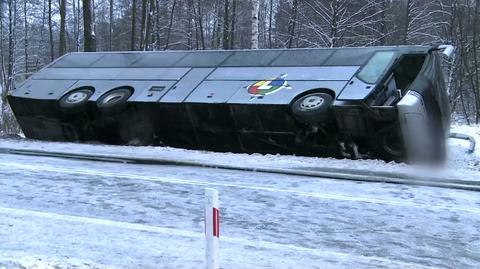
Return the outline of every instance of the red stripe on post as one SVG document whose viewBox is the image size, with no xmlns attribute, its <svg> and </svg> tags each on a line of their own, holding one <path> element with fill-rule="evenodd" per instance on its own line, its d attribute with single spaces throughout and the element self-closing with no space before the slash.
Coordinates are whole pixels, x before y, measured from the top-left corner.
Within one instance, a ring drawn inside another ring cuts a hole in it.
<svg viewBox="0 0 480 269">
<path fill-rule="evenodd" d="M 216 237 L 218 232 L 217 229 L 217 219 L 216 215 L 217 213 L 216 208 L 213 208 L 213 236 Z"/>
<path fill-rule="evenodd" d="M 216 213 L 217 219 L 217 237 L 219 237 L 220 229 L 220 214 L 219 209 L 215 210 L 217 211 L 217 215 Z"/>
<path fill-rule="evenodd" d="M 219 210 L 217 208 L 213 208 L 213 236 L 219 237 Z"/>
</svg>

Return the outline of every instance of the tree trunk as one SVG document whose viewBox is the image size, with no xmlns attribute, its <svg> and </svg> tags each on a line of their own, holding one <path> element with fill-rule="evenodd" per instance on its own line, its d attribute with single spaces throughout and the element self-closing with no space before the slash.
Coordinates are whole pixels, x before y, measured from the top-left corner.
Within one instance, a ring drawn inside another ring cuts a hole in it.
<svg viewBox="0 0 480 269">
<path fill-rule="evenodd" d="M 59 56 L 62 56 L 66 51 L 66 4 L 66 0 L 60 0 L 60 27 L 59 46 Z"/>
<path fill-rule="evenodd" d="M 18 127 L 16 123 L 15 119 L 9 108 L 7 97 L 8 92 L 12 91 L 14 88 L 15 70 L 16 60 L 15 56 L 16 46 L 16 39 L 17 17 L 17 5 L 15 0 L 8 0 L 8 29 L 9 27 L 8 38 L 9 43 L 8 54 L 9 55 L 8 64 L 7 77 L 2 79 L 7 80 L 3 83 L 6 87 L 2 89 L 2 94 L 1 115 L 2 120 L 1 129 L 2 133 L 13 133 L 18 132 Z"/>
<path fill-rule="evenodd" d="M 52 19 L 52 0 L 48 0 L 48 22 L 49 32 L 50 50 L 50 60 L 53 61 L 54 59 L 54 49 L 53 38 Z"/>
<path fill-rule="evenodd" d="M 387 45 L 388 30 L 387 25 L 387 11 L 389 8 L 389 1 L 391 0 L 382 0 L 381 12 L 380 31 L 380 36 L 381 34 L 379 41 L 380 45 L 384 46 Z"/>
<path fill-rule="evenodd" d="M 477 41 L 479 28 L 478 25 L 479 4 L 478 1 L 475 1 L 474 17 L 473 22 L 473 28 L 474 26 L 472 40 L 473 60 L 473 64 L 474 64 L 472 73 L 474 74 L 474 82 L 472 86 L 474 92 L 475 100 L 476 113 L 475 122 L 477 125 L 480 121 L 480 92 L 479 87 L 480 81 L 479 76 L 480 68 L 477 51 L 478 51 Z"/>
<path fill-rule="evenodd" d="M 189 45 L 189 49 L 192 50 L 194 46 L 193 45 L 193 36 L 195 36 L 195 49 L 198 50 L 200 49 L 200 39 L 198 13 L 200 12 L 196 9 L 200 7 L 196 5 L 196 1 L 192 0 L 189 0 L 187 6 L 187 12 L 188 10 L 188 6 L 191 6 L 193 10 L 193 15 L 192 17 L 192 12 L 189 12 L 189 19 L 188 17 L 189 23 L 188 27 Z"/>
<path fill-rule="evenodd" d="M 93 24 L 92 9 L 92 4 L 91 0 L 83 0 L 83 37 L 84 41 L 83 46 L 83 50 L 88 52 L 95 51 L 96 51 L 95 36 L 95 32 Z"/>
<path fill-rule="evenodd" d="M 225 0 L 224 3 L 224 14 L 223 21 L 224 25 L 223 32 L 223 49 L 227 50 L 228 48 L 229 50 L 229 44 L 230 46 L 229 39 L 230 35 L 229 34 L 230 29 L 229 24 L 229 0 Z"/>
<path fill-rule="evenodd" d="M 406 45 L 408 41 L 408 37 L 410 20 L 412 4 L 411 0 L 407 0 L 406 5 L 405 15 L 404 20 L 403 31 L 403 35 L 402 44 L 405 45 Z"/>
<path fill-rule="evenodd" d="M 236 21 L 236 14 L 237 0 L 232 0 L 232 10 L 231 19 L 230 34 L 229 41 L 230 43 L 229 48 L 232 49 L 234 48 L 235 27 Z"/>
<path fill-rule="evenodd" d="M 269 47 L 271 50 L 272 46 L 272 29 L 273 11 L 273 0 L 269 0 L 269 20 L 268 33 L 268 37 Z"/>
<path fill-rule="evenodd" d="M 132 10 L 131 27 L 131 35 L 130 50 L 133 51 L 135 50 L 135 44 L 136 26 L 136 0 L 133 0 L 132 5 Z"/>
<path fill-rule="evenodd" d="M 147 23 L 145 39 L 145 50 L 149 50 L 149 45 L 153 39 L 151 35 L 153 27 L 154 27 L 154 13 L 153 15 L 155 8 L 155 0 L 150 0 L 149 2 L 149 6 L 147 16 Z"/>
<path fill-rule="evenodd" d="M 259 0 L 252 0 L 252 7 L 253 5 L 252 12 L 252 19 L 251 44 L 251 48 L 254 49 L 258 49 L 259 47 L 259 21 L 258 17 L 259 11 L 259 4 L 260 4 Z"/>
<path fill-rule="evenodd" d="M 39 35 L 39 43 L 38 41 L 37 51 L 40 51 L 42 47 L 43 49 L 44 43 L 43 45 L 44 35 L 44 27 L 41 27 Z M 46 21 L 46 17 L 47 11 L 46 13 L 47 8 L 46 5 L 46 1 L 43 1 L 42 18 L 41 25 L 44 26 Z M 38 70 L 40 62 L 40 57 L 35 57 L 35 65 L 34 63 L 35 68 L 33 69 Z"/>
<path fill-rule="evenodd" d="M 291 48 L 293 44 L 293 42 L 295 35 L 296 20 L 298 8 L 298 0 L 293 0 L 291 12 L 289 21 L 288 26 L 288 33 L 287 48 Z"/>
<path fill-rule="evenodd" d="M 28 65 L 28 56 L 29 58 L 28 51 L 28 31 L 27 12 L 27 0 L 24 0 L 24 4 L 23 8 L 24 14 L 24 62 L 25 66 L 24 69 L 25 75 L 27 78 L 29 70 Z M 0 21 L 1 23 L 1 19 Z"/>
<path fill-rule="evenodd" d="M 201 49 L 204 50 L 205 48 L 205 38 L 203 26 L 203 18 L 202 5 L 200 4 L 200 0 L 197 0 L 197 8 L 198 6 L 197 15 L 196 14 L 199 28 L 199 32 L 201 44 Z"/>
<path fill-rule="evenodd" d="M 112 41 L 113 29 L 113 6 L 114 8 L 113 0 L 109 0 L 109 51 L 112 51 L 113 49 Z"/>
<path fill-rule="evenodd" d="M 77 28 L 76 45 L 76 51 L 79 52 L 81 47 L 80 34 L 81 29 L 80 20 L 81 16 L 80 1 L 82 0 L 77 0 Z"/>
<path fill-rule="evenodd" d="M 80 0 L 72 0 L 72 5 L 74 21 L 73 29 L 74 33 L 73 32 L 74 43 L 74 47 L 75 45 L 74 51 L 78 52 L 80 49 L 80 23 Z"/>
<path fill-rule="evenodd" d="M 155 28 L 155 32 L 154 36 L 155 36 L 154 50 L 158 50 L 160 46 L 160 5 L 159 1 L 161 0 L 156 0 L 156 7 Z"/>
<path fill-rule="evenodd" d="M 330 25 L 329 46 L 330 47 L 334 47 L 336 46 L 336 42 L 338 30 L 338 26 L 339 6 L 338 0 L 334 0 L 332 6 L 332 12 Z"/>
<path fill-rule="evenodd" d="M 8 4 L 9 12 L 8 11 L 9 17 L 9 37 L 8 35 L 9 45 L 8 53 L 9 57 L 8 61 L 7 80 L 7 86 L 3 93 L 2 98 L 3 104 L 6 104 L 7 101 L 6 98 L 8 92 L 14 89 L 14 80 L 16 75 L 15 73 L 16 59 L 15 55 L 16 47 L 16 34 L 17 24 L 16 15 L 17 11 L 16 0 L 9 0 Z"/>
<path fill-rule="evenodd" d="M 185 6 L 184 7 L 187 14 L 187 21 L 186 32 L 187 46 L 189 50 L 193 50 L 194 46 L 193 38 L 195 32 L 195 47 L 198 51 L 199 47 L 199 37 L 198 33 L 197 20 L 196 16 L 197 12 L 196 7 L 193 1 L 194 0 L 189 0 L 185 2 Z M 189 11 L 189 7 L 191 8 L 190 13 Z"/>
<path fill-rule="evenodd" d="M 221 22 L 220 18 L 222 17 L 222 10 L 220 6 L 219 0 L 215 0 L 215 13 L 213 25 L 213 33 L 212 44 L 212 48 L 216 49 L 220 48 L 221 40 Z"/>
<path fill-rule="evenodd" d="M 169 46 L 169 43 L 171 32 L 172 27 L 173 23 L 174 13 L 176 2 L 176 0 L 173 0 L 172 7 L 170 15 L 168 28 L 167 31 L 166 43 L 164 49 L 165 50 L 167 50 Z"/>
<path fill-rule="evenodd" d="M 141 23 L 141 27 L 140 46 L 140 50 L 145 50 L 146 29 L 147 22 L 148 2 L 147 0 L 146 0 L 142 0 L 142 6 Z"/>
<path fill-rule="evenodd" d="M 4 53 L 0 53 L 0 89 L 1 93 L 0 94 L 3 94 L 3 90 L 6 88 L 4 83 L 5 81 L 4 79 L 6 76 L 4 68 Z M 0 4 L 0 51 L 3 52 L 4 46 L 3 40 L 5 39 L 1 38 L 4 36 L 3 19 L 4 11 L 3 9 L 4 5 L 2 4 Z"/>
</svg>

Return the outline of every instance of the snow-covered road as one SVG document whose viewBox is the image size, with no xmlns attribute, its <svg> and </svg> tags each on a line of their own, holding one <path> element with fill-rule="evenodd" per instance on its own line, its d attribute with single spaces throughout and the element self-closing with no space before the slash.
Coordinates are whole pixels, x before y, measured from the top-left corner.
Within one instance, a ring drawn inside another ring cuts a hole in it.
<svg viewBox="0 0 480 269">
<path fill-rule="evenodd" d="M 203 263 L 203 194 L 205 186 L 219 189 L 221 205 L 221 268 L 473 268 L 480 263 L 480 197 L 477 192 L 379 183 L 365 183 L 328 179 L 178 166 L 156 166 L 84 161 L 0 154 L 0 268 L 44 266 L 104 268 L 201 268 Z"/>
</svg>

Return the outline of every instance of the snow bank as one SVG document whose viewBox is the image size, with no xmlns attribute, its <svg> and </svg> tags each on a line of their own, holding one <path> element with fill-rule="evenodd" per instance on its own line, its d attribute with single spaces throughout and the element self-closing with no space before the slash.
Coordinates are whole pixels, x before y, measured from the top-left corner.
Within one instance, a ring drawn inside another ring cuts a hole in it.
<svg viewBox="0 0 480 269">
<path fill-rule="evenodd" d="M 477 144 L 474 153 L 470 154 L 465 154 L 465 152 L 469 146 L 469 142 L 464 140 L 454 139 L 450 139 L 448 142 L 448 147 L 449 151 L 448 158 L 448 165 L 453 168 L 462 168 L 475 170 L 480 171 L 480 126 L 474 125 L 475 126 L 461 125 L 453 125 L 451 129 L 453 133 L 454 132 L 466 134 L 474 138 Z"/>
<path fill-rule="evenodd" d="M 89 261 L 80 261 L 82 260 L 67 258 L 69 259 L 58 259 L 50 257 L 45 257 L 41 255 L 35 256 L 29 254 L 18 252 L 9 252 L 0 254 L 0 269 L 48 269 L 71 268 L 86 268 L 84 269 L 93 268 L 97 269 L 104 268 L 108 268 L 102 265 L 99 265 Z"/>
<path fill-rule="evenodd" d="M 297 156 L 289 155 L 223 153 L 182 149 L 167 147 L 143 147 L 90 144 L 67 143 L 36 141 L 25 139 L 0 139 L 0 147 L 23 149 L 33 149 L 59 151 L 74 153 L 101 154 L 125 157 L 131 157 L 154 158 L 171 160 L 201 162 L 220 165 L 229 165 L 253 167 L 283 168 L 294 169 L 317 169 L 328 168 L 349 170 L 354 169 L 376 172 L 400 172 L 406 174 L 418 175 L 420 173 L 430 173 L 450 178 L 456 178 L 466 180 L 480 180 L 480 145 L 476 149 L 474 153 L 467 155 L 468 141 L 450 139 L 448 143 L 448 160 L 445 166 L 432 171 L 431 167 L 424 167 L 391 162 L 387 163 L 380 160 L 354 160 Z M 480 128 L 476 126 L 454 125 L 451 132 L 459 132 L 473 136 L 480 143 Z"/>
</svg>

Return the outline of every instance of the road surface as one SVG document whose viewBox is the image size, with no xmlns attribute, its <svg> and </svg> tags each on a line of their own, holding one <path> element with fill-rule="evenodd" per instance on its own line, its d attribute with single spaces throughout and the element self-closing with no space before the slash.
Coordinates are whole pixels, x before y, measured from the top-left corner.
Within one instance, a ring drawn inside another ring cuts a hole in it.
<svg viewBox="0 0 480 269">
<path fill-rule="evenodd" d="M 439 188 L 378 183 L 366 183 L 317 178 L 180 166 L 158 166 L 84 161 L 53 158 L 0 154 L 0 268 L 19 268 L 42 265 L 58 268 L 202 268 L 204 259 L 203 220 L 204 188 L 211 187 L 219 190 L 221 205 L 221 268 L 475 268 L 480 262 L 480 194 L 475 192 Z"/>
</svg>

